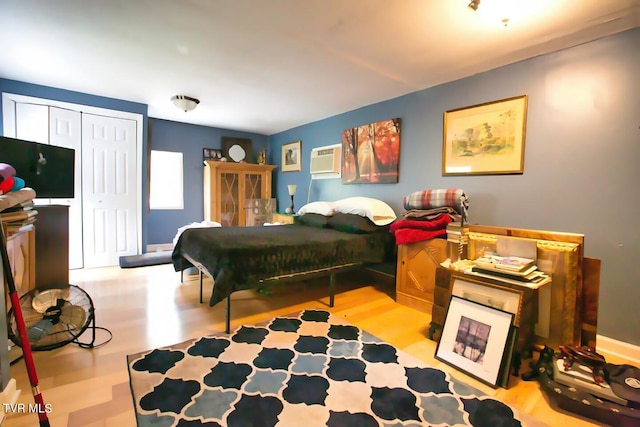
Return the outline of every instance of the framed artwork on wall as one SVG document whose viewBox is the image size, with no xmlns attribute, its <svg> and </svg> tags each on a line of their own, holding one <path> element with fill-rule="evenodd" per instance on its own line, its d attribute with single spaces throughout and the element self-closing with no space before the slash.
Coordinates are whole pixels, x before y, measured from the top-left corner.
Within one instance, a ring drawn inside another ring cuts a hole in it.
<svg viewBox="0 0 640 427">
<path fill-rule="evenodd" d="M 203 160 L 210 160 L 219 161 L 222 159 L 223 155 L 222 150 L 218 149 L 207 148 L 203 148 Z"/>
<path fill-rule="evenodd" d="M 515 97 L 448 111 L 444 112 L 444 122 L 442 175 L 464 175 L 519 174 L 523 173 L 524 167 L 525 132 L 526 127 L 527 95 Z"/>
<path fill-rule="evenodd" d="M 382 183 L 398 183 L 400 138 L 400 118 L 394 118 L 354 128 L 345 129 L 342 133 L 342 184 Z"/>
<path fill-rule="evenodd" d="M 512 332 L 514 314 L 452 295 L 443 328 L 441 337 L 436 349 L 435 358 L 495 388 L 499 382 L 503 364 L 509 362 L 505 357 L 508 342 Z"/>
<path fill-rule="evenodd" d="M 249 163 L 253 163 L 252 142 L 250 139 L 244 138 L 226 137 L 222 136 L 221 139 L 223 154 L 227 159 L 229 161 L 238 163 L 242 162 Z"/>
<path fill-rule="evenodd" d="M 301 141 L 300 140 L 293 142 L 282 145 L 282 163 L 281 170 L 284 172 L 301 171 Z"/>
</svg>

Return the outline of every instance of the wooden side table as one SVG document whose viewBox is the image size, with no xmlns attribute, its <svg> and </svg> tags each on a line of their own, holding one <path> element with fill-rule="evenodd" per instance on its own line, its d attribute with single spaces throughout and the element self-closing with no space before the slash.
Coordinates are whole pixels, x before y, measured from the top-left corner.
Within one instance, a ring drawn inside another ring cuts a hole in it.
<svg viewBox="0 0 640 427">
<path fill-rule="evenodd" d="M 279 213 L 274 213 L 272 217 L 272 222 L 277 222 L 283 224 L 293 224 L 294 220 L 297 215 L 293 214 Z"/>
</svg>

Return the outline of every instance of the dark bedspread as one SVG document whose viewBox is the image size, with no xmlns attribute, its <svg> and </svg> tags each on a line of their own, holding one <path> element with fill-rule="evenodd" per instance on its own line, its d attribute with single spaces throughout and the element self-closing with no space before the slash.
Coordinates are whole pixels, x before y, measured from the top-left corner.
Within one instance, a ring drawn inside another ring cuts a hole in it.
<svg viewBox="0 0 640 427">
<path fill-rule="evenodd" d="M 205 268 L 214 279 L 214 287 L 210 302 L 211 307 L 224 299 L 233 291 L 259 287 L 260 281 L 274 277 L 357 263 L 380 263 L 386 260 L 393 250 L 394 242 L 393 235 L 385 227 L 379 232 L 364 234 L 351 234 L 330 229 L 295 224 L 283 226 L 233 227 L 194 228 L 185 230 L 181 235 L 173 251 L 172 260 L 175 270 L 180 271 L 193 265 L 189 260 Z"/>
</svg>

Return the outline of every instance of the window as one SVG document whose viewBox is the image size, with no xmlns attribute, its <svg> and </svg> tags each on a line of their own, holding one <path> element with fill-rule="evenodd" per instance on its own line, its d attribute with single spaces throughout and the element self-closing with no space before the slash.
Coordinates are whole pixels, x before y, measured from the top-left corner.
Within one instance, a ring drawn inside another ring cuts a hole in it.
<svg viewBox="0 0 640 427">
<path fill-rule="evenodd" d="M 172 152 L 152 150 L 150 160 L 150 209 L 184 209 L 183 184 L 183 154 L 179 152 Z"/>
</svg>

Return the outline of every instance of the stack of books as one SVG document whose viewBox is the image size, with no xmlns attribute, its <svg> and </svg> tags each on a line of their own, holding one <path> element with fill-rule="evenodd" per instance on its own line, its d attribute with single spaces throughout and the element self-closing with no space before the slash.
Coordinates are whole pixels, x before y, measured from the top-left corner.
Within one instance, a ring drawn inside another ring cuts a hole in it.
<svg viewBox="0 0 640 427">
<path fill-rule="evenodd" d="M 446 225 L 447 241 L 451 242 L 456 243 L 468 244 L 468 240 L 469 226 L 467 225 L 461 226 L 461 222 L 452 222 Z"/>
<path fill-rule="evenodd" d="M 497 278 L 515 284 L 536 288 L 551 282 L 551 277 L 538 269 L 534 259 L 512 256 L 485 255 L 473 261 L 473 267 L 466 272 L 484 277 Z"/>
<path fill-rule="evenodd" d="M 33 199 L 30 199 L 20 203 L 4 210 L 0 214 L 0 221 L 5 225 L 7 234 L 12 234 L 17 232 L 29 230 L 33 228 L 38 212 L 34 207 Z"/>
</svg>

